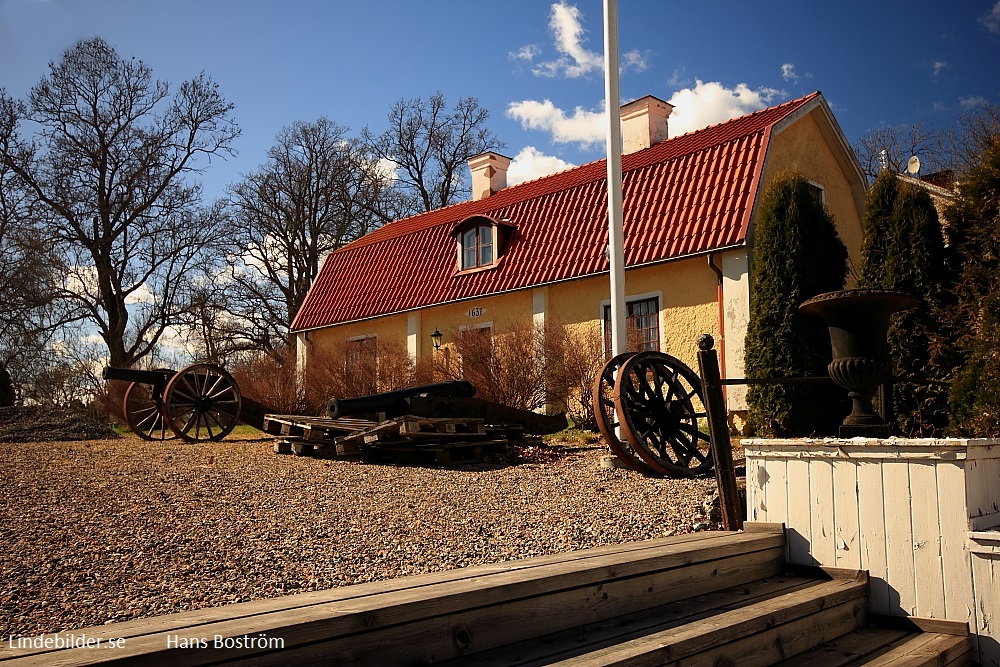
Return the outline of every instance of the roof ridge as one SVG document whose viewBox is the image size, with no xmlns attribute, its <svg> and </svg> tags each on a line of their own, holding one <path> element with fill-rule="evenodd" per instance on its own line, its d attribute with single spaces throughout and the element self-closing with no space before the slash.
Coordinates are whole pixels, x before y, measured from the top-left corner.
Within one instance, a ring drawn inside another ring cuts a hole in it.
<svg viewBox="0 0 1000 667">
<path fill-rule="evenodd" d="M 606 157 L 601 158 L 550 174 L 509 186 L 488 197 L 476 200 L 466 200 L 392 221 L 336 250 L 338 254 L 388 240 L 407 236 L 443 224 L 454 223 L 454 217 L 446 214 L 464 206 L 471 210 L 462 218 L 489 212 L 514 203 L 537 198 L 568 187 L 585 185 L 606 177 L 606 169 L 602 167 L 598 170 L 596 165 L 605 165 Z M 676 136 L 625 156 L 622 170 L 623 174 L 645 167 L 655 162 L 672 160 L 732 140 L 731 136 L 707 145 L 693 145 L 675 156 L 658 158 L 659 153 L 669 153 L 671 148 L 677 148 L 684 141 L 699 136 L 708 136 L 722 128 L 740 123 L 749 123 L 755 118 L 766 113 L 774 113 L 785 107 L 798 106 L 819 95 L 821 91 L 815 91 L 802 97 L 765 108 Z M 538 188 L 538 192 L 526 197 L 519 196 L 524 188 Z M 563 183 L 572 178 L 572 183 Z"/>
<path fill-rule="evenodd" d="M 799 105 L 822 93 L 817 90 L 799 98 L 786 101 L 776 105 L 762 108 L 743 115 L 713 124 L 672 137 L 668 140 L 680 139 L 695 134 L 719 128 L 723 126 L 741 121 L 745 121 L 759 115 L 770 112 L 775 112 L 783 107 L 794 105 Z"/>
</svg>

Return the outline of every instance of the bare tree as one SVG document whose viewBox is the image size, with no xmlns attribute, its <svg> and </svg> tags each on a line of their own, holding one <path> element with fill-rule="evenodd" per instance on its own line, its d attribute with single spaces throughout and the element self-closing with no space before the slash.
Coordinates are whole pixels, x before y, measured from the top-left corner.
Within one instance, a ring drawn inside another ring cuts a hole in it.
<svg viewBox="0 0 1000 667">
<path fill-rule="evenodd" d="M 970 169 L 978 166 L 981 161 L 981 155 L 991 144 L 1000 133 L 1000 104 L 985 104 L 969 110 L 962 114 L 958 120 L 955 131 L 950 134 L 955 167 L 958 173 L 963 173 Z"/>
<path fill-rule="evenodd" d="M 0 89 L 0 163 L 23 182 L 39 225 L 61 259 L 63 279 L 55 292 L 57 299 L 74 306 L 104 339 L 112 365 L 130 366 L 151 352 L 182 309 L 187 291 L 185 273 L 202 262 L 221 225 L 213 212 L 202 209 L 200 185 L 186 183 L 185 178 L 199 172 L 198 158 L 232 154 L 232 141 L 241 133 L 230 117 L 233 106 L 223 99 L 216 86 L 204 73 L 181 84 L 172 96 L 168 84 L 153 79 L 151 69 L 138 59 L 123 59 L 102 39 L 80 40 L 53 64 L 23 102 L 14 100 Z"/>
<path fill-rule="evenodd" d="M 323 117 L 312 123 L 296 122 L 276 135 L 276 144 L 268 150 L 268 161 L 231 188 L 228 206 L 229 224 L 226 245 L 230 269 L 223 284 L 227 291 L 226 305 L 229 316 L 218 319 L 217 333 L 224 332 L 231 348 L 277 350 L 288 344 L 288 329 L 326 254 L 380 226 L 391 214 L 389 177 L 378 164 L 368 159 L 356 141 L 347 137 L 347 129 Z"/>
<path fill-rule="evenodd" d="M 388 112 L 388 130 L 376 136 L 366 127 L 362 133 L 362 139 L 375 158 L 394 164 L 398 186 L 411 197 L 415 212 L 433 210 L 456 202 L 460 195 L 470 192 L 466 175 L 466 161 L 477 154 L 502 148 L 504 144 L 485 126 L 489 116 L 488 110 L 479 106 L 478 99 L 471 97 L 461 98 L 454 108 L 449 110 L 444 96 L 438 91 L 426 101 L 421 98 L 397 101 Z"/>
<path fill-rule="evenodd" d="M 913 125 L 884 126 L 868 131 L 855 142 L 853 149 L 865 175 L 869 182 L 873 181 L 880 171 L 887 169 L 895 173 L 906 173 L 907 163 L 911 156 L 917 155 L 921 162 L 921 171 L 927 173 L 952 168 L 952 158 L 948 143 L 948 136 L 945 131 L 926 128 L 921 122 Z"/>
</svg>

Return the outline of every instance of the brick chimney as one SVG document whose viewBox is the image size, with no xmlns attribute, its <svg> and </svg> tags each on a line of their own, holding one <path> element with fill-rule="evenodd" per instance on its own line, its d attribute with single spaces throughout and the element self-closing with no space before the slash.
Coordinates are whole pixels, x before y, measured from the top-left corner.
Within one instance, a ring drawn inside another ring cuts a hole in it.
<svg viewBox="0 0 1000 667">
<path fill-rule="evenodd" d="M 668 138 L 668 125 L 667 120 L 673 109 L 672 105 L 653 96 L 646 96 L 622 106 L 620 110 L 622 133 L 622 154 L 628 154 L 647 148 Z"/>
<path fill-rule="evenodd" d="M 507 187 L 507 171 L 512 159 L 493 152 L 486 152 L 469 158 L 467 162 L 471 173 L 471 180 L 472 200 L 478 200 L 489 196 Z"/>
</svg>

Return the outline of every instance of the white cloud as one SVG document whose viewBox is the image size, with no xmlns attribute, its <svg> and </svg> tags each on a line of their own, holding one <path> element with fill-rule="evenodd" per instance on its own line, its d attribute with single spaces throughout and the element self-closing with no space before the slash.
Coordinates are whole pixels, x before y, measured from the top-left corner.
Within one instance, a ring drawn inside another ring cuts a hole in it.
<svg viewBox="0 0 1000 667">
<path fill-rule="evenodd" d="M 985 27 L 990 32 L 996 34 L 1000 34 L 1000 0 L 998 0 L 989 12 L 985 14 L 978 19 L 979 23 Z"/>
<path fill-rule="evenodd" d="M 538 130 L 548 132 L 553 142 L 560 143 L 575 143 L 585 146 L 603 143 L 605 138 L 604 117 L 604 110 L 592 111 L 578 107 L 569 115 L 563 110 L 556 107 L 549 99 L 540 102 L 533 100 L 526 100 L 510 103 L 506 113 L 508 117 L 519 121 L 524 129 Z"/>
<path fill-rule="evenodd" d="M 566 170 L 575 166 L 557 157 L 543 154 L 533 146 L 526 146 L 513 158 L 507 172 L 507 180 L 509 185 L 514 185 L 519 183 Z"/>
<path fill-rule="evenodd" d="M 948 63 L 943 61 L 935 61 L 932 65 L 932 71 L 931 73 L 932 77 L 937 77 L 948 65 Z"/>
<path fill-rule="evenodd" d="M 980 96 L 974 96 L 972 97 L 968 97 L 960 98 L 959 103 L 961 108 L 965 110 L 975 109 L 988 104 L 988 101 L 984 98 Z"/>
<path fill-rule="evenodd" d="M 132 305 L 140 303 L 145 303 L 150 304 L 155 302 L 155 297 L 146 284 L 141 284 L 136 289 L 126 296 L 124 301 L 126 305 Z"/>
<path fill-rule="evenodd" d="M 789 81 L 796 82 L 799 80 L 799 76 L 795 72 L 795 65 L 791 63 L 786 63 L 781 65 L 782 79 Z"/>
<path fill-rule="evenodd" d="M 541 49 L 537 45 L 532 44 L 523 46 L 517 51 L 508 53 L 508 58 L 511 60 L 517 60 L 527 62 L 532 62 L 534 58 L 541 54 Z"/>
<path fill-rule="evenodd" d="M 645 71 L 648 67 L 648 63 L 646 59 L 645 55 L 636 50 L 632 50 L 622 54 L 620 61 L 621 69 L 630 69 L 637 72 Z"/>
<path fill-rule="evenodd" d="M 753 90 L 743 82 L 730 89 L 717 82 L 705 83 L 696 79 L 695 87 L 678 90 L 667 101 L 675 107 L 669 119 L 670 137 L 676 136 L 735 118 L 768 107 L 774 98 L 782 94 L 780 90 L 764 87 Z"/>
<path fill-rule="evenodd" d="M 562 54 L 558 59 L 540 63 L 533 71 L 536 75 L 552 77 L 562 74 L 571 78 L 583 76 L 595 70 L 603 71 L 603 55 L 589 50 L 583 44 L 584 29 L 582 25 L 582 14 L 577 7 L 561 2 L 552 5 L 549 24 L 557 51 Z"/>
<path fill-rule="evenodd" d="M 396 161 L 383 157 L 378 160 L 375 166 L 376 168 L 376 173 L 388 180 L 396 180 L 397 178 L 398 163 Z"/>
<path fill-rule="evenodd" d="M 560 76 L 571 78 L 578 78 L 596 72 L 604 72 L 604 55 L 602 51 L 592 51 L 587 48 L 582 13 L 577 6 L 561 1 L 551 5 L 549 27 L 556 51 L 560 54 L 556 59 L 538 62 L 531 70 L 537 76 L 552 78 Z M 647 55 L 637 50 L 629 50 L 620 56 L 620 69 L 642 72 L 648 68 Z M 541 55 L 541 49 L 532 43 L 508 54 L 509 59 L 532 63 L 535 58 Z"/>
</svg>

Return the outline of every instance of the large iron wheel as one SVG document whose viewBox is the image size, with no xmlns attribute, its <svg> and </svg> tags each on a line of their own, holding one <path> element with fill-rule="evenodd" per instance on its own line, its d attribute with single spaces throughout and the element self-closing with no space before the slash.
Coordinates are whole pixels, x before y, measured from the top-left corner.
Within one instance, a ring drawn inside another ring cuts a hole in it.
<svg viewBox="0 0 1000 667">
<path fill-rule="evenodd" d="M 616 455 L 627 468 L 646 474 L 652 473 L 661 474 L 657 471 L 652 469 L 628 444 L 621 441 L 618 436 L 618 419 L 613 397 L 616 375 L 627 360 L 633 356 L 635 352 L 626 352 L 613 357 L 595 377 L 592 389 L 592 406 L 596 422 L 599 430 L 612 453 Z"/>
<path fill-rule="evenodd" d="M 127 388 L 123 398 L 123 413 L 125 422 L 132 431 L 141 438 L 153 441 L 174 439 L 176 435 L 167 424 L 164 418 L 163 391 L 164 385 L 154 385 L 132 382 Z"/>
<path fill-rule="evenodd" d="M 233 430 L 239 420 L 242 402 L 238 386 L 230 374 L 218 366 L 207 364 L 193 364 L 177 372 L 164 389 L 164 417 L 171 429 L 181 438 L 190 442 L 221 439 Z"/>
<path fill-rule="evenodd" d="M 707 473 L 713 466 L 706 412 L 700 378 L 680 360 L 660 352 L 642 352 L 636 354 L 624 364 L 618 374 L 613 395 L 623 434 L 633 449 L 652 468 L 665 474 L 678 477 L 690 477 Z"/>
</svg>

